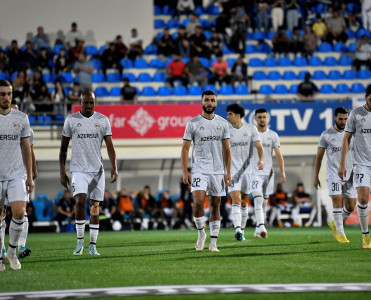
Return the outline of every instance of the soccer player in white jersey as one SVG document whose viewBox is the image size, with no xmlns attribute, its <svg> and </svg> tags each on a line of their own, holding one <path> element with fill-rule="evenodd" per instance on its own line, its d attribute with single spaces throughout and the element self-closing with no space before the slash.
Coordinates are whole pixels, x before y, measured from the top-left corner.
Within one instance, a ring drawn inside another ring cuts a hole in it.
<svg viewBox="0 0 371 300">
<path fill-rule="evenodd" d="M 205 245 L 206 235 L 204 228 L 205 223 L 204 212 L 204 203 L 206 192 L 209 196 L 210 216 L 209 224 L 210 230 L 210 237 L 209 252 L 219 251 L 216 244 L 220 228 L 220 207 L 221 197 L 226 195 L 225 188 L 231 184 L 231 154 L 229 144 L 229 127 L 227 121 L 214 113 L 217 106 L 217 96 L 215 92 L 211 90 L 203 91 L 201 98 L 202 113 L 189 121 L 186 126 L 181 154 L 181 161 L 183 176 L 183 183 L 192 185 L 191 190 L 194 199 L 193 210 L 193 215 L 196 227 L 198 230 L 198 239 L 195 247 L 197 251 L 203 251 Z M 192 157 L 192 174 L 189 174 L 187 164 L 191 142 L 193 142 Z"/>
<path fill-rule="evenodd" d="M 371 182 L 371 85 L 369 85 L 366 90 L 366 104 L 353 110 L 350 114 L 344 130 L 345 132 L 342 147 L 340 164 L 338 170 L 338 174 L 341 179 L 345 179 L 352 170 L 347 167 L 346 162 L 346 157 L 349 150 L 352 137 L 353 137 L 353 183 L 357 191 L 358 197 L 357 212 L 363 237 L 362 238 L 364 249 L 371 249 L 371 241 L 368 226 L 368 220 L 369 216 L 368 205 Z"/>
<path fill-rule="evenodd" d="M 245 240 L 244 231 L 248 217 L 248 211 L 247 202 L 249 197 L 251 186 L 251 166 L 252 150 L 253 146 L 256 147 L 259 159 L 257 166 L 259 170 L 262 170 L 264 166 L 263 159 L 264 155 L 264 151 L 260 141 L 260 137 L 256 126 L 242 122 L 242 119 L 245 115 L 245 110 L 243 106 L 236 103 L 234 103 L 227 106 L 227 118 L 230 124 L 229 128 L 230 136 L 230 143 L 232 162 L 231 170 L 232 180 L 231 184 L 228 188 L 232 199 L 232 218 L 235 230 L 235 236 L 236 240 L 241 241 Z"/>
<path fill-rule="evenodd" d="M 6 197 L 10 205 L 12 213 L 12 219 L 9 228 L 9 244 L 6 259 L 9 263 L 10 269 L 15 270 L 21 269 L 21 265 L 18 260 L 16 254 L 16 248 L 22 231 L 24 220 L 24 209 L 25 195 L 32 192 L 34 185 L 32 177 L 31 155 L 29 139 L 30 133 L 30 126 L 27 115 L 17 110 L 11 109 L 12 92 L 13 92 L 11 84 L 5 80 L 0 80 L 0 177 L 0 207 L 4 207 Z M 2 259 L 0 260 L 0 271 L 6 270 Z M 25 168 L 27 172 L 26 179 L 24 175 Z"/>
<path fill-rule="evenodd" d="M 326 179 L 330 197 L 332 198 L 333 206 L 333 221 L 330 222 L 330 228 L 332 229 L 335 240 L 341 243 L 350 243 L 344 232 L 343 222 L 348 218 L 355 208 L 357 193 L 353 185 L 353 179 L 352 172 L 348 172 L 347 176 L 342 179 L 338 176 L 337 171 L 340 162 L 340 158 L 344 134 L 344 130 L 348 117 L 348 111 L 343 107 L 337 107 L 334 116 L 335 125 L 322 133 L 320 137 L 315 163 L 313 184 L 316 189 L 321 186 L 319 178 L 319 173 L 325 150 L 327 155 L 327 162 Z M 346 157 L 346 165 L 348 170 L 351 170 L 353 163 L 353 142 Z M 345 201 L 343 207 L 343 197 Z"/>
<path fill-rule="evenodd" d="M 81 110 L 67 117 L 63 129 L 59 160 L 60 160 L 60 178 L 62 186 L 69 189 L 70 183 L 69 177 L 66 174 L 65 166 L 69 141 L 72 140 L 72 150 L 70 166 L 71 178 L 71 186 L 73 195 L 76 199 L 76 217 L 75 221 L 77 236 L 77 245 L 73 253 L 75 255 L 82 255 L 84 250 L 85 212 L 85 207 L 86 199 L 89 199 L 90 217 L 89 227 L 90 237 L 89 255 L 100 255 L 95 248 L 99 230 L 99 202 L 104 200 L 105 178 L 101 152 L 102 141 L 105 141 L 111 165 L 111 183 L 116 181 L 118 175 L 117 171 L 115 150 L 112 141 L 112 136 L 110 124 L 107 117 L 97 112 L 94 112 L 95 102 L 95 96 L 93 92 L 89 90 L 84 90 L 81 95 Z"/>
<path fill-rule="evenodd" d="M 252 178 L 252 183 L 251 192 L 253 196 L 256 221 L 256 225 L 254 237 L 259 238 L 267 238 L 268 236 L 265 226 L 265 211 L 268 199 L 270 194 L 273 194 L 274 190 L 274 176 L 272 156 L 273 156 L 273 150 L 275 151 L 276 157 L 280 171 L 281 184 L 285 182 L 286 178 L 284 166 L 284 161 L 280 149 L 280 142 L 277 133 L 267 127 L 268 117 L 266 109 L 260 108 L 255 111 L 255 120 L 257 124 L 257 128 L 259 133 L 264 151 L 264 167 L 260 170 L 257 163 L 260 159 L 256 148 L 253 149 Z"/>
</svg>

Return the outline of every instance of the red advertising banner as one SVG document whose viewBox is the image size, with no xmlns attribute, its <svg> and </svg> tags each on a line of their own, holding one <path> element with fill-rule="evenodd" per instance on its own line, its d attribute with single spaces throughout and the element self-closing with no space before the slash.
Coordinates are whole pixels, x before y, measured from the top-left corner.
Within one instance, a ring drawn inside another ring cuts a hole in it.
<svg viewBox="0 0 371 300">
<path fill-rule="evenodd" d="M 95 105 L 95 111 L 104 114 L 109 120 L 111 125 L 113 137 L 115 139 L 152 138 L 182 138 L 184 134 L 186 124 L 189 120 L 202 112 L 202 108 L 200 104 L 150 104 L 146 105 Z M 80 110 L 80 105 L 73 105 L 72 112 L 74 113 Z"/>
</svg>

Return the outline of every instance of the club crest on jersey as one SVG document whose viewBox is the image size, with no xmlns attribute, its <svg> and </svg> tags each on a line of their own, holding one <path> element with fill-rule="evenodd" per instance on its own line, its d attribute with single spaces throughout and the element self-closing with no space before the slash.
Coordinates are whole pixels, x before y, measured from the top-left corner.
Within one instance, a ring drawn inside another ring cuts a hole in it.
<svg viewBox="0 0 371 300">
<path fill-rule="evenodd" d="M 361 121 L 362 123 L 366 122 L 365 118 L 362 118 Z"/>
<path fill-rule="evenodd" d="M 218 126 L 217 124 L 216 129 L 218 132 L 222 131 L 222 128 L 219 124 Z"/>
<path fill-rule="evenodd" d="M 333 139 L 330 141 L 334 142 L 337 140 Z"/>
<path fill-rule="evenodd" d="M 249 136 L 248 135 L 246 132 L 242 135 L 245 137 Z"/>
<path fill-rule="evenodd" d="M 204 127 L 202 126 L 198 129 L 203 130 L 204 130 Z"/>
<path fill-rule="evenodd" d="M 20 125 L 19 121 L 14 121 L 13 124 L 14 129 L 18 130 L 19 128 L 20 130 Z"/>
<path fill-rule="evenodd" d="M 80 122 L 79 124 L 78 122 L 77 127 L 81 127 L 82 126 Z"/>
<path fill-rule="evenodd" d="M 95 122 L 95 127 L 98 131 L 99 130 L 101 126 L 99 122 L 98 122 L 96 124 Z"/>
</svg>

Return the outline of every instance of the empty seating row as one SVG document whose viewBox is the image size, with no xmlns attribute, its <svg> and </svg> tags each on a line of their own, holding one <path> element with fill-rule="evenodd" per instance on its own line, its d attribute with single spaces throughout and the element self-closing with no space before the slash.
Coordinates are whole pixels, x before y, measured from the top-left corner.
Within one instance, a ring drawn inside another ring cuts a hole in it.
<svg viewBox="0 0 371 300">
<path fill-rule="evenodd" d="M 194 13 L 198 15 L 206 14 L 209 15 L 218 15 L 220 12 L 217 6 L 213 5 L 208 6 L 205 10 L 201 5 L 200 7 L 199 5 L 195 7 Z M 164 15 L 172 15 L 174 14 L 174 10 L 171 6 L 167 5 L 164 5 L 163 7 L 155 5 L 154 8 L 154 14 L 155 16 Z"/>
<path fill-rule="evenodd" d="M 286 67 L 293 66 L 300 67 L 311 66 L 315 67 L 320 66 L 325 66 L 329 67 L 341 65 L 339 66 L 351 66 L 353 61 L 350 56 L 342 55 L 344 56 L 340 56 L 339 60 L 332 56 L 327 56 L 322 62 L 321 58 L 317 56 L 313 56 L 308 59 L 304 57 L 300 56 L 295 57 L 293 61 L 287 56 L 280 57 L 278 60 L 273 57 L 268 57 L 263 60 L 259 58 L 255 57 L 249 60 L 249 67 L 275 67 L 279 66 Z"/>
</svg>

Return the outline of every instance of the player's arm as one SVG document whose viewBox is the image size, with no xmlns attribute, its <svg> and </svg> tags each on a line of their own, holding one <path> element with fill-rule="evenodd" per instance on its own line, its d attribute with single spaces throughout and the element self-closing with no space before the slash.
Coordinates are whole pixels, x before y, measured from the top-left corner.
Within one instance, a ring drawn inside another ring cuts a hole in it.
<svg viewBox="0 0 371 300">
<path fill-rule="evenodd" d="M 280 174 L 281 179 L 281 183 L 284 183 L 286 180 L 286 178 L 284 164 L 284 160 L 280 150 L 280 147 L 275 147 L 277 148 L 274 148 L 278 164 L 278 165 L 280 169 L 281 175 Z"/>
<path fill-rule="evenodd" d="M 321 186 L 319 178 L 319 173 L 321 166 L 323 158 L 325 152 L 325 148 L 318 147 L 317 151 L 316 160 L 315 158 L 314 174 L 313 185 L 315 189 L 317 189 Z"/>
<path fill-rule="evenodd" d="M 111 170 L 111 183 L 115 182 L 117 179 L 118 175 L 117 170 L 116 155 L 112 140 L 112 136 L 108 135 L 104 137 L 104 138 L 107 148 L 107 152 L 109 157 L 112 169 Z"/>
<path fill-rule="evenodd" d="M 226 187 L 230 186 L 231 182 L 232 184 L 231 169 L 231 152 L 229 143 L 229 139 L 223 139 L 222 142 L 223 157 L 226 169 Z"/>
<path fill-rule="evenodd" d="M 264 167 L 264 150 L 262 146 L 261 141 L 257 141 L 255 142 L 254 143 L 255 147 L 256 147 L 259 158 L 259 160 L 257 164 L 259 170 L 262 170 Z"/>
<path fill-rule="evenodd" d="M 32 166 L 33 180 L 35 180 L 37 178 L 38 174 L 37 168 L 36 161 L 33 149 L 33 145 L 30 146 L 31 150 Z"/>
<path fill-rule="evenodd" d="M 68 187 L 70 183 L 68 176 L 66 174 L 65 167 L 67 156 L 67 152 L 70 139 L 69 137 L 63 136 L 62 135 L 60 151 L 59 155 L 60 171 L 60 181 L 62 185 L 63 186 L 68 189 Z"/>
<path fill-rule="evenodd" d="M 346 158 L 349 148 L 349 146 L 353 133 L 349 132 L 345 132 L 342 145 L 341 156 L 340 163 L 338 171 L 338 175 L 342 180 L 345 176 L 346 178 L 346 171 L 347 173 L 346 166 Z"/>
<path fill-rule="evenodd" d="M 29 139 L 29 137 L 25 138 L 21 138 L 21 149 L 23 162 L 27 172 L 26 187 L 27 193 L 31 193 L 32 192 L 34 187 L 34 183 L 32 177 L 32 164 L 31 149 Z"/>
<path fill-rule="evenodd" d="M 188 171 L 188 164 L 189 150 L 191 145 L 191 141 L 189 140 L 183 140 L 183 143 L 181 153 L 181 162 L 183 178 L 183 183 L 186 184 L 191 184 L 191 175 Z"/>
</svg>

